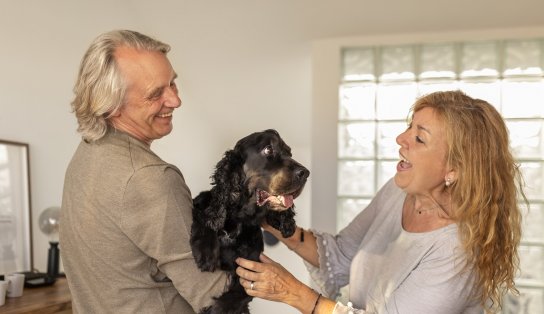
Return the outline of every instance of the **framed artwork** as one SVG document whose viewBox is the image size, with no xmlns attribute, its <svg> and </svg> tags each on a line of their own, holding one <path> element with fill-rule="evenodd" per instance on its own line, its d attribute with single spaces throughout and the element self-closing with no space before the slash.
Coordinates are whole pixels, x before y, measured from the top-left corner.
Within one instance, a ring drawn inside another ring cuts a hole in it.
<svg viewBox="0 0 544 314">
<path fill-rule="evenodd" d="M 7 274 L 15 272 L 29 271 L 33 268 L 32 245 L 31 216 L 31 204 L 29 160 L 29 144 L 9 141 L 0 140 L 0 274 Z"/>
</svg>

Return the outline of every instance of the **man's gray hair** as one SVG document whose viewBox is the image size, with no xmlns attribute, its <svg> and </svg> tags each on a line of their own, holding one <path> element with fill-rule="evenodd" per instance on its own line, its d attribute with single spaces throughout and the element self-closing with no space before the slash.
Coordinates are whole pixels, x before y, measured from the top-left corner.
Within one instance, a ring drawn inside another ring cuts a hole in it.
<svg viewBox="0 0 544 314">
<path fill-rule="evenodd" d="M 121 74 L 114 56 L 116 48 L 123 46 L 140 50 L 157 51 L 167 54 L 170 49 L 169 45 L 137 32 L 128 30 L 115 30 L 99 35 L 91 44 L 81 62 L 77 79 L 73 90 L 75 97 L 71 103 L 72 110 L 76 115 L 78 123 L 78 130 L 85 141 L 96 141 L 104 136 L 108 127 L 108 118 L 117 112 L 123 103 L 126 91 L 126 83 Z"/>
</svg>

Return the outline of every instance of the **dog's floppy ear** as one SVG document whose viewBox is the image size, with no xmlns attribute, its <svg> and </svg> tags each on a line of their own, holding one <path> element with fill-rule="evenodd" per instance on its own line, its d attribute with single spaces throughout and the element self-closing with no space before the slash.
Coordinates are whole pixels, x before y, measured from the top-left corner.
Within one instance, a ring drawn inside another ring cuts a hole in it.
<svg viewBox="0 0 544 314">
<path fill-rule="evenodd" d="M 212 176 L 212 184 L 218 187 L 223 186 L 228 187 L 229 190 L 235 187 L 236 189 L 243 180 L 244 174 L 242 167 L 243 167 L 243 160 L 241 155 L 237 149 L 225 151 L 224 157 L 217 163 L 214 174 Z"/>
<path fill-rule="evenodd" d="M 222 159 L 217 163 L 215 171 L 212 177 L 212 198 L 207 210 L 208 218 L 205 223 L 208 227 L 216 231 L 223 227 L 226 219 L 227 211 L 228 207 L 238 202 L 242 191 L 242 187 L 245 176 L 243 169 L 243 159 L 240 153 L 236 149 L 227 151 Z"/>
</svg>

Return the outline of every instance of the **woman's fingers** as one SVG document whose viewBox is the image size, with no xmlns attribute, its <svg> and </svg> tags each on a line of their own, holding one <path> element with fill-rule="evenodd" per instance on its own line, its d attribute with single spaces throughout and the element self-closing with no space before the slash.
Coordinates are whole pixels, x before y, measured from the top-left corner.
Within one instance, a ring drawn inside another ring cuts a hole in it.
<svg viewBox="0 0 544 314">
<path fill-rule="evenodd" d="M 261 254 L 260 259 L 263 263 L 241 258 L 239 258 L 235 261 L 240 265 L 236 269 L 236 273 L 240 278 L 240 283 L 245 289 L 248 294 L 254 296 L 262 296 L 255 291 L 262 293 L 273 291 L 274 282 L 273 278 L 278 276 L 278 271 L 282 271 L 277 267 L 278 264 L 264 254 Z"/>
<path fill-rule="evenodd" d="M 258 280 L 261 275 L 266 277 L 271 274 L 276 273 L 282 269 L 278 270 L 277 268 L 282 268 L 277 263 L 267 256 L 261 253 L 260 258 L 261 262 L 257 262 L 250 260 L 242 258 L 237 258 L 236 262 L 240 267 L 236 268 L 236 273 L 242 278 L 253 281 Z"/>
<path fill-rule="evenodd" d="M 242 267 L 249 270 L 256 272 L 262 271 L 261 263 L 246 259 L 242 258 L 237 258 L 236 261 L 237 264 Z"/>
<path fill-rule="evenodd" d="M 300 290 L 301 284 L 298 280 L 281 265 L 262 253 L 259 258 L 260 262 L 239 258 L 235 261 L 240 266 L 236 268 L 236 274 L 240 277 L 239 281 L 248 295 L 274 301 L 285 302 L 292 299 L 294 292 Z"/>
<path fill-rule="evenodd" d="M 235 261 L 238 265 L 247 269 L 251 269 L 251 268 L 253 261 L 249 260 L 240 257 L 235 260 Z"/>
<path fill-rule="evenodd" d="M 259 259 L 260 257 L 261 262 L 271 264 L 276 262 L 264 254 L 262 253 L 261 252 Z"/>
<path fill-rule="evenodd" d="M 261 253 L 259 257 L 260 261 L 260 262 L 247 259 L 239 257 L 235 261 L 238 265 L 243 267 L 244 268 L 257 272 L 261 272 L 265 271 L 267 267 L 265 264 L 277 264 L 276 262 L 267 256 Z"/>
<path fill-rule="evenodd" d="M 255 272 L 247 269 L 241 266 L 236 268 L 236 273 L 239 277 L 248 281 L 254 281 L 258 279 L 258 273 Z"/>
<path fill-rule="evenodd" d="M 254 281 L 249 280 L 241 278 L 240 279 L 240 284 L 247 290 L 256 290 L 256 282 Z"/>
</svg>

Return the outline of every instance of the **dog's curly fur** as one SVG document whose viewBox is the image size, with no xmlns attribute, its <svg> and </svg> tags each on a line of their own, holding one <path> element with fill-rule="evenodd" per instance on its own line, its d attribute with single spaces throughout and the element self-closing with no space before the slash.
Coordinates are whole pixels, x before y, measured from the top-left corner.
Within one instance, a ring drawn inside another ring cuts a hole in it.
<svg viewBox="0 0 544 314">
<path fill-rule="evenodd" d="M 296 229 L 294 206 L 292 200 L 300 194 L 309 175 L 309 171 L 303 166 L 292 158 L 290 147 L 283 141 L 276 130 L 267 130 L 251 134 L 238 141 L 233 149 L 226 151 L 224 156 L 218 163 L 212 178 L 212 190 L 202 192 L 194 199 L 193 220 L 191 235 L 191 247 L 198 267 L 203 271 L 213 271 L 220 269 L 229 272 L 229 285 L 224 293 L 216 299 L 213 305 L 202 309 L 200 313 L 228 314 L 249 313 L 248 303 L 252 300 L 241 285 L 235 271 L 236 267 L 235 258 L 242 257 L 257 261 L 264 248 L 261 224 L 265 219 L 268 224 L 281 231 L 283 237 L 290 237 Z"/>
</svg>

